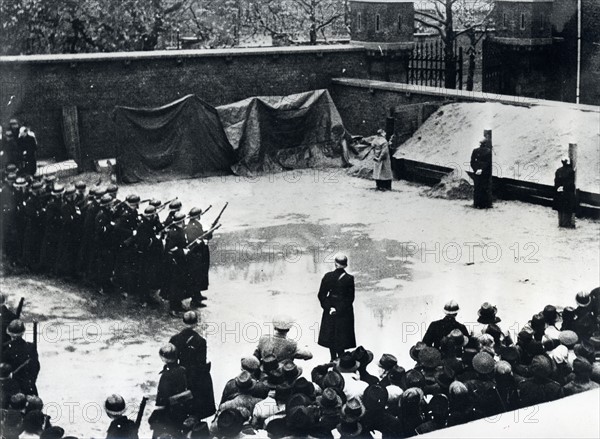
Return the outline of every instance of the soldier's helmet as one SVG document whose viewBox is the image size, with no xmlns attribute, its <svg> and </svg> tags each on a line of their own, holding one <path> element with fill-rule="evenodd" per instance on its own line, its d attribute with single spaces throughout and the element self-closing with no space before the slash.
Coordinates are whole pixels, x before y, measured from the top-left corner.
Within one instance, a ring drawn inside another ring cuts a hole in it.
<svg viewBox="0 0 600 439">
<path fill-rule="evenodd" d="M 125 401 L 124 401 L 123 397 L 117 394 L 113 394 L 108 396 L 105 402 L 105 409 L 108 414 L 114 416 L 118 416 L 122 415 L 125 411 L 126 407 Z"/>
<path fill-rule="evenodd" d="M 177 360 L 177 349 L 173 344 L 169 343 L 160 348 L 159 353 L 159 354 L 165 361 L 169 362 L 173 362 Z"/>
<path fill-rule="evenodd" d="M 156 199 L 152 199 L 149 203 L 150 206 L 154 206 L 156 208 L 160 207 L 162 204 L 162 202 L 160 200 Z"/>
<path fill-rule="evenodd" d="M 185 219 L 185 214 L 184 214 L 181 212 L 177 212 L 173 217 L 173 224 L 177 224 L 183 222 Z"/>
<path fill-rule="evenodd" d="M 202 213 L 202 209 L 197 207 L 193 207 L 190 211 L 189 213 L 189 217 L 192 218 L 194 218 L 201 215 Z"/>
<path fill-rule="evenodd" d="M 169 205 L 169 209 L 172 210 L 177 210 L 181 209 L 182 205 L 181 201 L 179 200 L 173 200 Z"/>
<path fill-rule="evenodd" d="M 0 378 L 8 378 L 13 369 L 11 365 L 7 363 L 1 363 L 0 366 Z"/>
<path fill-rule="evenodd" d="M 189 325 L 194 325 L 198 323 L 198 316 L 196 312 L 194 311 L 186 311 L 183 316 L 183 320 L 184 324 Z"/>
<path fill-rule="evenodd" d="M 137 195 L 132 195 L 134 194 L 127 196 L 126 201 L 128 204 L 133 205 L 138 205 L 140 202 L 140 197 Z"/>
<path fill-rule="evenodd" d="M 147 206 L 144 211 L 143 215 L 146 216 L 152 216 L 156 214 L 156 208 L 153 206 Z"/>
<path fill-rule="evenodd" d="M 86 183 L 80 180 L 75 183 L 75 188 L 78 190 L 85 190 L 86 188 Z"/>
<path fill-rule="evenodd" d="M 100 205 L 103 206 L 107 206 L 111 204 L 113 200 L 113 199 L 109 194 L 105 194 L 101 197 L 100 201 Z"/>
<path fill-rule="evenodd" d="M 8 326 L 7 329 L 7 333 L 12 336 L 21 336 L 23 335 L 25 331 L 25 327 L 22 321 L 18 319 L 14 319 Z"/>
</svg>

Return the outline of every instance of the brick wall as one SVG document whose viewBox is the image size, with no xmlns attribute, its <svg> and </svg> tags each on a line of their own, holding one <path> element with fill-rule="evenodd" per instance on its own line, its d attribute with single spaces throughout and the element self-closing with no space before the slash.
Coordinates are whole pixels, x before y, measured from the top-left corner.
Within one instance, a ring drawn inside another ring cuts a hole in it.
<svg viewBox="0 0 600 439">
<path fill-rule="evenodd" d="M 155 106 L 164 104 L 191 93 L 216 106 L 258 95 L 284 95 L 328 87 L 332 77 L 367 77 L 364 49 L 346 45 L 330 46 L 192 51 L 16 57 L 0 57 L 0 123 L 5 124 L 12 115 L 28 121 L 40 141 L 40 157 L 67 158 L 62 133 L 62 106 L 76 105 L 78 109 L 83 166 L 90 167 L 93 159 L 111 157 L 115 155 L 114 128 L 110 115 L 115 105 L 138 106 Z"/>
</svg>

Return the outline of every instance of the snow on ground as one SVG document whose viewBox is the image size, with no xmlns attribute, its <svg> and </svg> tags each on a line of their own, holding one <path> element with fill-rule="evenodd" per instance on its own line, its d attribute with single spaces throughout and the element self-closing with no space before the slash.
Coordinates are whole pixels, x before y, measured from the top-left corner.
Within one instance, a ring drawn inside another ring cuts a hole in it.
<svg viewBox="0 0 600 439">
<path fill-rule="evenodd" d="M 311 348 L 316 358 L 301 365 L 307 378 L 313 365 L 328 361 L 328 351 L 316 345 L 321 310 L 316 296 L 322 274 L 332 269 L 335 251 L 347 252 L 350 263 L 348 271 L 356 277 L 357 290 L 355 306 L 357 341 L 375 353 L 376 360 L 384 352 L 394 353 L 406 368 L 413 367 L 408 352 L 430 321 L 441 317 L 443 304 L 452 297 L 461 305 L 460 320 L 474 323 L 479 305 L 485 300 L 497 304 L 503 327 L 515 331 L 546 304 L 573 305 L 576 292 L 597 287 L 600 279 L 599 223 L 581 219 L 576 230 L 557 229 L 556 213 L 548 208 L 515 202 L 498 202 L 492 210 L 474 210 L 466 200 L 453 201 L 422 196 L 423 187 L 394 181 L 394 192 L 374 192 L 374 182 L 350 177 L 338 169 L 280 173 L 250 179 L 231 176 L 127 186 L 120 190 L 122 198 L 131 193 L 167 200 L 179 196 L 185 207 L 214 205 L 205 222 L 211 222 L 225 201 L 230 201 L 212 245 L 212 267 L 208 306 L 201 311 L 217 401 L 225 382 L 239 371 L 239 357 L 252 353 L 260 335 L 269 332 L 271 316 L 284 312 L 297 318 L 290 335 Z M 3 278 L 3 290 L 9 293 L 15 305 L 21 295 L 28 297 L 23 316 L 30 323 L 35 317 L 41 321 L 39 348 L 42 365 L 38 386 L 49 413 L 68 433 L 88 437 L 101 437 L 110 422 L 101 409 L 107 394 L 120 392 L 131 405 L 131 414 L 135 416 L 135 404 L 144 395 L 155 396 L 161 365 L 157 350 L 180 328 L 180 322 L 167 316 L 165 310 L 140 309 L 134 299 L 103 298 L 88 290 L 38 276 L 14 275 Z M 154 403 L 150 400 L 142 427 L 143 438 L 149 435 L 147 420 Z M 567 428 L 547 433 L 567 437 L 571 431 Z"/>
<path fill-rule="evenodd" d="M 600 192 L 600 113 L 573 109 L 542 106 L 523 107 L 487 102 L 483 103 L 454 103 L 443 106 L 422 125 L 411 138 L 399 147 L 395 157 L 412 159 L 454 168 L 463 172 L 470 170 L 469 162 L 472 149 L 478 146 L 484 129 L 493 129 L 494 175 L 553 185 L 554 172 L 560 165 L 560 159 L 568 154 L 568 143 L 578 143 L 578 169 L 577 182 L 580 189 L 596 193 Z M 462 178 L 468 178 L 465 172 Z"/>
</svg>

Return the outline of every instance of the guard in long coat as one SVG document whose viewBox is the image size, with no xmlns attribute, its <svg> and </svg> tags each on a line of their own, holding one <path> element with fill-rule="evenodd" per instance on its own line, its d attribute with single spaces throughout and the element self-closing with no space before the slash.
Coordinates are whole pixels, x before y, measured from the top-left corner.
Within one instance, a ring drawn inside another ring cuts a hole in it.
<svg viewBox="0 0 600 439">
<path fill-rule="evenodd" d="M 99 287 L 101 292 L 109 291 L 113 288 L 112 279 L 115 259 L 114 232 L 114 225 L 112 209 L 113 198 L 108 193 L 101 197 L 100 204 L 101 208 L 96 217 L 94 223 L 94 245 L 97 249 L 95 261 L 93 263 L 95 273 L 94 280 Z"/>
<path fill-rule="evenodd" d="M 474 172 L 473 178 L 474 182 L 474 208 L 492 208 L 492 151 L 491 146 L 488 140 L 484 138 L 480 142 L 480 146 L 472 151 L 470 165 Z"/>
<path fill-rule="evenodd" d="M 324 275 L 318 294 L 319 300 L 323 311 L 318 341 L 319 345 L 329 348 L 332 361 L 341 355 L 345 349 L 356 347 L 356 342 L 354 328 L 354 320 L 353 303 L 355 295 L 354 277 L 346 272 L 347 260 L 346 255 L 337 255 L 335 259 L 335 270 Z"/>
<path fill-rule="evenodd" d="M 59 184 L 55 184 L 52 190 L 52 197 L 46 206 L 45 223 L 45 230 L 40 253 L 40 269 L 43 271 L 53 271 L 57 257 L 59 244 L 62 228 L 62 215 L 61 211 L 62 203 L 62 195 L 64 191 L 64 187 Z"/>
<path fill-rule="evenodd" d="M 559 227 L 571 228 L 575 228 L 575 220 L 574 216 L 577 206 L 575 180 L 575 172 L 572 166 L 567 159 L 562 159 L 562 165 L 555 173 L 554 185 L 555 191 L 553 208 L 558 211 Z"/>
<path fill-rule="evenodd" d="M 161 294 L 169 303 L 171 315 L 184 310 L 183 309 L 181 302 L 187 295 L 186 291 L 187 285 L 185 276 L 186 262 L 186 254 L 187 250 L 185 248 L 188 243 L 183 227 L 182 227 L 185 217 L 184 213 L 178 212 L 173 215 L 173 220 L 167 229 L 165 243 L 165 287 Z"/>
<path fill-rule="evenodd" d="M 100 204 L 100 200 L 105 193 L 105 189 L 91 189 L 89 199 L 87 203 L 83 205 L 82 210 L 83 219 L 82 234 L 78 257 L 78 270 L 79 274 L 84 275 L 91 281 L 94 277 L 94 272 L 93 263 L 95 263 L 97 256 L 97 247 L 94 240 L 94 226 L 96 217 L 101 209 Z"/>
<path fill-rule="evenodd" d="M 18 382 L 22 392 L 27 395 L 38 395 L 36 384 L 37 379 L 40 369 L 40 365 L 36 348 L 34 344 L 26 341 L 22 338 L 25 332 L 25 327 L 21 320 L 17 319 L 11 322 L 7 328 L 7 333 L 11 338 L 7 345 L 3 350 L 2 355 L 2 361 L 8 363 L 12 367 L 14 377 Z M 17 369 L 26 363 L 26 365 L 17 371 Z"/>
<path fill-rule="evenodd" d="M 138 226 L 134 241 L 138 256 L 138 260 L 139 270 L 137 282 L 137 288 L 141 303 L 152 303 L 153 293 L 157 291 L 161 288 L 162 272 L 163 250 L 163 243 L 158 237 L 159 230 L 163 227 L 154 206 L 148 206 L 143 213 L 142 218 Z"/>
<path fill-rule="evenodd" d="M 24 234 L 22 260 L 24 265 L 35 272 L 38 268 L 40 252 L 40 248 L 44 235 L 44 220 L 45 210 L 40 195 L 43 185 L 41 182 L 34 182 L 31 187 L 32 191 L 29 197 L 25 202 L 24 208 L 25 222 L 25 230 Z"/>
<path fill-rule="evenodd" d="M 385 138 L 386 134 L 384 130 L 378 130 L 378 134 L 373 143 L 372 141 L 374 154 L 373 158 L 374 162 L 373 174 L 373 178 L 376 182 L 376 186 L 377 190 L 391 190 L 391 186 L 393 177 L 391 166 L 391 160 L 388 143 Z"/>
<path fill-rule="evenodd" d="M 81 230 L 80 212 L 75 203 L 75 189 L 72 185 L 71 187 L 66 188 L 63 202 L 61 206 L 61 220 L 62 226 L 56 261 L 55 271 L 58 276 L 74 277 L 76 273 L 76 262 L 78 254 Z"/>
<path fill-rule="evenodd" d="M 116 250 L 115 273 L 115 283 L 124 294 L 132 294 L 137 293 L 137 283 L 139 267 L 137 253 L 136 249 L 131 238 L 138 225 L 138 215 L 137 210 L 140 200 L 139 196 L 135 195 L 129 195 L 124 202 L 120 204 L 119 208 L 115 210 L 120 212 L 115 220 L 115 242 Z"/>
<path fill-rule="evenodd" d="M 212 379 L 210 373 L 210 363 L 207 363 L 207 344 L 205 339 L 197 333 L 195 329 L 198 323 L 198 315 L 193 311 L 187 311 L 183 317 L 183 321 L 186 326 L 182 331 L 171 338 L 169 342 L 177 348 L 178 360 L 178 364 L 185 368 L 188 387 L 191 391 L 193 395 L 192 410 L 191 414 L 195 416 L 200 420 L 208 417 L 216 412 Z"/>
<path fill-rule="evenodd" d="M 208 280 L 210 261 L 210 253 L 207 241 L 212 238 L 212 234 L 209 234 L 193 247 L 187 257 L 187 265 L 186 276 L 188 285 L 187 289 L 192 299 L 191 306 L 196 307 L 202 307 L 206 306 L 201 302 L 207 298 L 202 295 L 202 291 L 207 291 L 209 282 Z M 189 243 L 193 242 L 205 232 L 200 221 L 201 209 L 196 207 L 191 209 L 189 215 L 190 219 L 185 228 L 185 233 Z"/>
</svg>

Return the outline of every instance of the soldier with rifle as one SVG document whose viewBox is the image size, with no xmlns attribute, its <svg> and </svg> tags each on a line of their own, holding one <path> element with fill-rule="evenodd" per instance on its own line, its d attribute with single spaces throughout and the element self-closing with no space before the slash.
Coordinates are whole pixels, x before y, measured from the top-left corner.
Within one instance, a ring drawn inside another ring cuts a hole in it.
<svg viewBox="0 0 600 439">
<path fill-rule="evenodd" d="M 163 252 L 163 243 L 159 236 L 159 231 L 162 225 L 158 217 L 157 210 L 152 204 L 145 209 L 135 234 L 131 239 L 136 250 L 137 254 L 139 269 L 137 279 L 137 288 L 142 306 L 147 304 L 156 305 L 157 303 L 153 294 L 161 288 Z"/>
<path fill-rule="evenodd" d="M 186 291 L 185 272 L 186 265 L 185 262 L 187 250 L 186 249 L 187 241 L 183 227 L 185 216 L 182 212 L 176 212 L 173 216 L 171 224 L 167 225 L 165 243 L 165 281 L 164 296 L 169 302 L 170 314 L 176 317 L 178 313 L 184 310 L 181 302 L 187 295 Z"/>
<path fill-rule="evenodd" d="M 90 191 L 88 201 L 82 208 L 83 224 L 78 256 L 78 273 L 85 279 L 89 281 L 93 280 L 93 264 L 96 261 L 97 249 L 94 238 L 94 226 L 96 217 L 101 209 L 100 204 L 100 200 L 105 193 L 105 189 L 99 188 L 92 188 Z"/>
<path fill-rule="evenodd" d="M 44 236 L 45 213 L 44 206 L 41 196 L 41 192 L 43 189 L 43 184 L 38 181 L 32 183 L 30 196 L 26 200 L 24 205 L 25 227 L 22 250 L 22 261 L 25 267 L 34 272 L 38 270 L 41 244 Z"/>
<path fill-rule="evenodd" d="M 74 186 L 68 186 L 65 190 L 61 208 L 61 221 L 62 225 L 58 247 L 55 269 L 55 274 L 62 277 L 73 278 L 76 274 L 76 263 L 80 244 L 82 229 L 81 214 L 76 205 L 76 190 Z"/>
<path fill-rule="evenodd" d="M 55 184 L 52 190 L 52 197 L 46 206 L 45 217 L 45 231 L 40 254 L 40 269 L 45 272 L 51 272 L 54 268 L 58 253 L 58 249 L 62 228 L 62 196 L 65 188 L 60 184 Z"/>
<path fill-rule="evenodd" d="M 169 206 L 169 212 L 163 224 L 165 228 L 169 226 L 173 221 L 176 214 L 180 212 L 182 205 L 181 201 L 177 199 L 173 199 L 170 203 L 166 203 L 164 204 Z"/>
<path fill-rule="evenodd" d="M 25 331 L 25 326 L 21 320 L 17 319 L 8 324 L 7 333 L 11 339 L 7 344 L 3 351 L 3 361 L 9 364 L 13 369 L 12 374 L 19 384 L 22 392 L 28 395 L 38 395 L 36 383 L 40 368 L 37 349 L 34 343 L 27 342 L 23 338 Z"/>
<path fill-rule="evenodd" d="M 22 247 L 25 229 L 25 221 L 24 204 L 29 195 L 29 183 L 24 177 L 18 177 L 14 184 L 15 191 L 16 227 L 16 247 L 15 262 L 22 263 Z"/>
<path fill-rule="evenodd" d="M 137 282 L 139 270 L 137 251 L 131 240 L 138 225 L 138 209 L 140 201 L 140 197 L 136 195 L 129 195 L 124 202 L 115 207 L 115 227 L 114 227 L 116 251 L 115 272 L 115 284 L 126 298 L 128 294 L 137 293 Z M 120 210 L 120 214 L 116 213 Z"/>
<path fill-rule="evenodd" d="M 6 295 L 0 292 L 0 316 L 1 328 L 2 332 L 0 335 L 0 342 L 3 347 L 6 340 L 7 331 L 6 331 L 11 322 L 19 318 L 24 302 L 24 298 L 21 298 L 16 312 L 13 312 L 6 304 Z"/>
<path fill-rule="evenodd" d="M 100 210 L 96 216 L 94 224 L 94 244 L 97 248 L 96 259 L 93 263 L 96 271 L 95 282 L 99 288 L 98 292 L 101 294 L 112 291 L 112 279 L 115 257 L 114 234 L 114 225 L 113 212 L 111 207 L 114 199 L 108 194 L 104 194 L 100 201 Z"/>
</svg>

